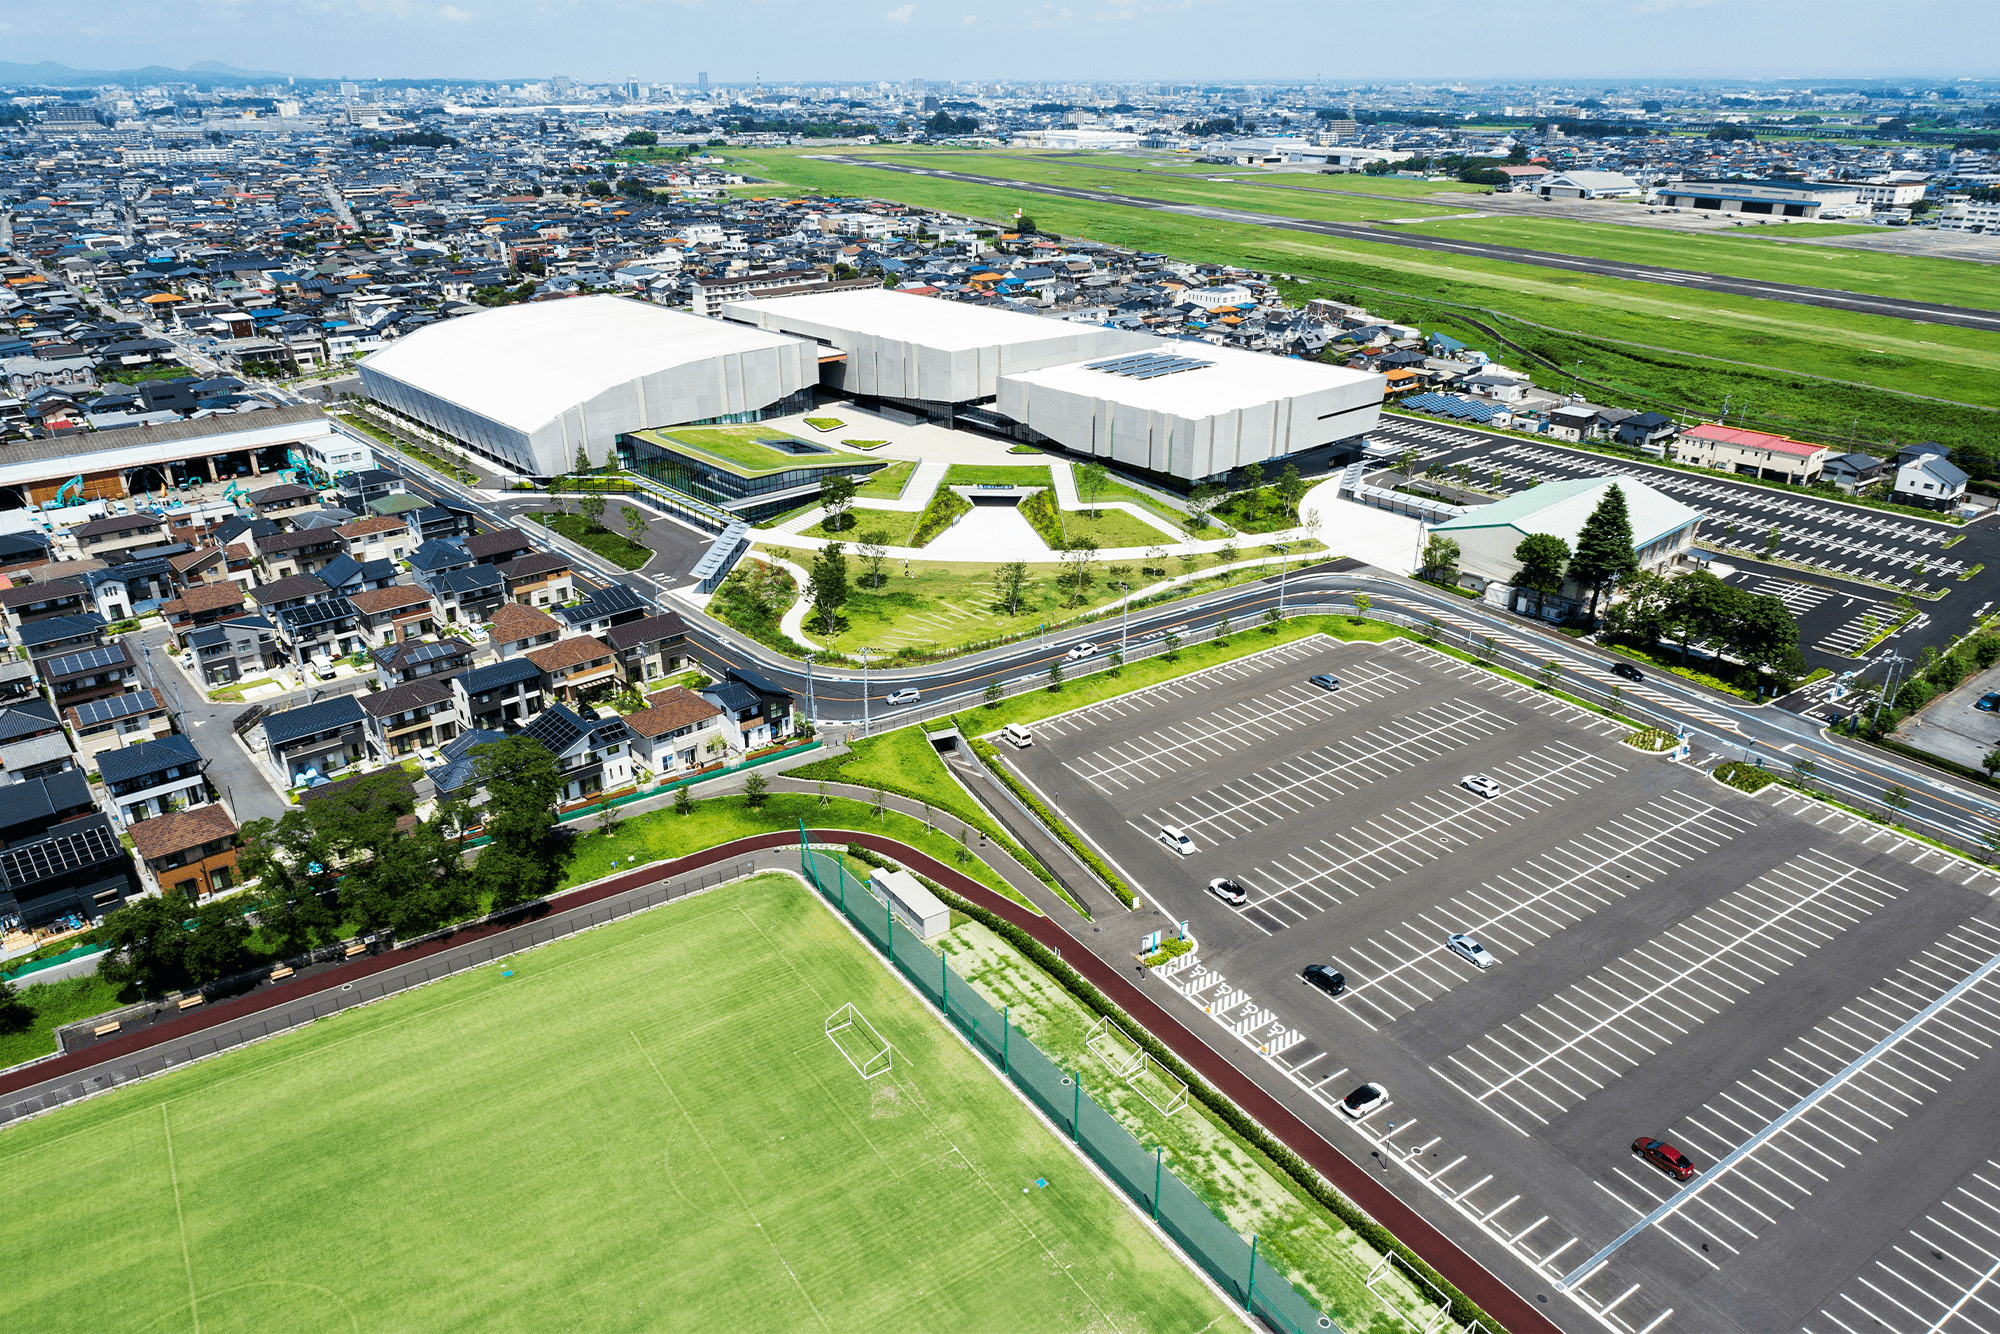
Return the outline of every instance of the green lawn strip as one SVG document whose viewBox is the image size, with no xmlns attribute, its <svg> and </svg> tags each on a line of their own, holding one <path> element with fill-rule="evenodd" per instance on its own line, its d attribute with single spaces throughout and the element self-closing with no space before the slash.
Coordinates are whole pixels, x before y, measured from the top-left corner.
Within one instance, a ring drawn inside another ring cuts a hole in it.
<svg viewBox="0 0 2000 1334">
<path fill-rule="evenodd" d="M 870 476 L 866 482 L 857 488 L 856 495 L 864 498 L 898 500 L 919 465 L 913 459 L 892 463 Z"/>
<path fill-rule="evenodd" d="M 1489 1329 L 1501 1328 L 1475 1303 L 1460 1292 L 1401 1241 L 1326 1183 L 1319 1174 L 1232 1102 L 1201 1079 L 1174 1054 L 1059 957 L 1019 927 L 945 889 L 939 893 L 946 903 L 992 932 L 1090 1011 L 1115 1023 L 1146 1054 L 1187 1086 L 1191 1104 L 1199 1104 L 1323 1209 L 1340 1220 L 1381 1253 L 1393 1251 L 1446 1295 L 1453 1319 L 1469 1327 L 1474 1321 Z M 1225 1207 L 1240 1206 L 1242 1201 L 1222 1201 Z M 1373 1332 L 1386 1328 L 1378 1323 L 1366 1327 Z"/>
<path fill-rule="evenodd" d="M 1175 537 L 1124 511 L 1112 508 L 1101 508 L 1094 519 L 1088 509 L 1059 511 L 1065 533 L 1072 542 L 1086 536 L 1093 539 L 1101 550 L 1124 548 L 1144 548 L 1175 543 Z"/>
<path fill-rule="evenodd" d="M 1987 424 L 1945 403 L 1928 403 L 1911 394 L 2000 405 L 2000 376 L 1966 375 L 1969 364 L 2000 358 L 2000 340 L 1982 332 L 1913 325 L 1892 317 L 1852 316 L 1779 302 L 1677 291 L 1661 285 L 1282 232 L 1252 225 L 1168 217 L 1116 205 L 1022 196 L 1017 192 L 815 162 L 775 153 L 759 155 L 764 170 L 808 187 L 884 197 L 986 217 L 1026 205 L 1043 224 L 1061 232 L 1200 262 L 1234 263 L 1316 279 L 1287 293 L 1293 301 L 1321 295 L 1361 300 L 1383 318 L 1423 324 L 1485 346 L 1494 340 L 1452 319 L 1502 310 L 1518 319 L 1508 335 L 1563 368 L 1530 367 L 1545 387 L 1567 386 L 1569 367 L 1582 356 L 1587 377 L 1641 406 L 1677 405 L 1712 414 L 1730 393 L 1756 404 L 1750 426 L 1846 436 L 1855 417 L 1875 424 L 1867 449 L 1889 439 L 1934 439 L 1953 447 L 1986 448 Z"/>
<path fill-rule="evenodd" d="M 1297 511 L 1287 509 L 1273 493 L 1268 491 L 1254 500 L 1244 492 L 1232 496 L 1210 512 L 1239 532 L 1258 534 L 1284 530 L 1298 527 Z"/>
<path fill-rule="evenodd" d="M 743 795 L 698 799 L 685 817 L 669 807 L 622 820 L 609 835 L 594 831 L 579 838 L 563 882 L 566 887 L 588 883 L 628 866 L 671 859 L 749 835 L 798 827 L 799 823 L 882 833 L 899 839 L 949 865 L 960 865 L 956 855 L 962 845 L 944 829 L 959 822 L 957 818 L 942 819 L 931 833 L 915 818 L 887 809 L 878 817 L 866 803 L 833 796 L 824 807 L 816 795 L 772 792 L 759 809 L 752 809 Z M 974 856 L 963 864 L 966 873 L 1008 899 L 1033 908 L 1017 889 Z"/>
<path fill-rule="evenodd" d="M 793 876 L 767 873 L 540 947 L 16 1125 L 6 1139 L 8 1163 L 20 1180 L 62 1180 L 64 1188 L 0 1221 L 20 1281 L 0 1297 L 0 1327 L 22 1329 L 287 1329 L 561 1330 L 954 1329 L 1066 1330 L 1105 1317 L 1121 1328 L 1220 1329 L 1233 1315 L 935 1014 Z M 865 1081 L 825 1033 L 827 1017 L 851 1003 L 893 1052 L 890 1071 Z"/>
<path fill-rule="evenodd" d="M 775 529 L 787 522 L 819 507 L 820 503 L 816 498 L 791 509 L 758 521 L 752 526 L 758 529 L 767 530 Z"/>
<path fill-rule="evenodd" d="M 1046 465 L 987 465 L 951 464 L 940 486 L 963 486 L 1052 487 L 1051 468 Z"/>
<path fill-rule="evenodd" d="M 1601 639 L 1599 645 L 1609 651 L 1647 663 L 1659 670 L 1673 674 L 1713 690 L 1755 702 L 1760 698 L 1758 687 L 1763 685 L 1767 695 L 1782 695 L 1799 686 L 1832 674 L 1827 668 L 1817 668 L 1797 682 L 1719 658 L 1683 660 L 1677 649 L 1670 658 L 1659 645 L 1651 648 L 1626 638 Z"/>
<path fill-rule="evenodd" d="M 1314 1303 L 1350 1330 L 1374 1329 L 1377 1319 L 1422 1321 L 1424 1302 L 1411 1283 L 1392 1284 L 1393 1302 L 1369 1289 L 1366 1282 L 1381 1254 L 1202 1103 L 1193 1101 L 1172 1116 L 1164 1116 L 1128 1081 L 1118 1078 L 1086 1044 L 1098 1016 L 987 926 L 969 919 L 940 942 L 956 972 L 974 986 L 996 1010 L 1004 1009 L 1014 1027 L 1066 1070 L 1081 1076 L 1088 1093 L 1143 1144 L 1163 1146 L 1171 1169 L 1236 1231 L 1272 1240 L 1260 1245 Z M 1137 1076 L 1157 1098 L 1157 1074 Z"/>
<path fill-rule="evenodd" d="M 1651 725 L 1633 719 L 1601 704 L 1593 702 L 1507 668 L 1500 666 L 1488 659 L 1453 646 L 1445 641 L 1399 630 L 1410 637 L 1419 639 L 1430 648 L 1528 687 L 1542 691 L 1592 713 L 1607 717 L 1635 730 L 1646 730 Z"/>
<path fill-rule="evenodd" d="M 1137 504 L 1178 530 L 1188 517 L 1184 511 L 1177 510 L 1166 504 L 1156 495 L 1147 492 L 1114 477 L 1107 479 L 1100 487 L 1093 499 L 1098 502 L 1120 500 Z"/>
<path fill-rule="evenodd" d="M 1053 488 L 1043 488 L 1024 498 L 1017 507 L 1017 512 L 1029 525 L 1045 545 L 1054 550 L 1064 549 L 1069 544 Z"/>
<path fill-rule="evenodd" d="M 924 734 L 923 724 L 859 739 L 845 752 L 788 771 L 786 776 L 797 780 L 839 782 L 886 791 L 913 801 L 928 802 L 955 821 L 980 830 L 1088 920 L 1090 913 L 1069 894 L 1040 861 L 1021 847 L 977 801 L 969 796 L 950 773 Z"/>
<path fill-rule="evenodd" d="M 883 545 L 904 547 L 911 546 L 914 533 L 921 516 L 920 512 L 867 509 L 857 506 L 848 513 L 846 527 L 839 531 L 828 531 L 823 520 L 802 530 L 802 535 L 846 542 L 849 556 L 853 556 L 853 548 L 864 533 L 879 530 L 886 535 Z M 794 558 L 809 564 L 811 552 L 794 552 Z"/>
<path fill-rule="evenodd" d="M 1096 853 L 1094 849 L 1043 803 L 1023 781 L 1001 762 L 993 745 L 982 737 L 973 734 L 977 728 L 959 723 L 975 755 L 993 776 L 1003 783 L 1048 831 L 1057 838 L 1128 908 L 1135 909 L 1142 905 L 1136 891 Z"/>
<path fill-rule="evenodd" d="M 34 1012 L 31 1024 L 19 1030 L 0 1034 L 0 1068 L 6 1068 L 56 1052 L 55 1029 L 120 1007 L 117 989 L 94 973 L 51 982 L 33 982 L 32 975 L 17 984 L 22 1001 Z"/>
<path fill-rule="evenodd" d="M 835 468 L 856 463 L 852 458 L 818 445 L 814 451 L 796 454 L 757 443 L 761 438 L 797 438 L 771 427 L 739 427 L 689 427 L 650 430 L 634 433 L 670 449 L 676 446 L 692 454 L 699 455 L 745 477 L 795 469 Z"/>
<path fill-rule="evenodd" d="M 627 570 L 637 570 L 649 562 L 654 554 L 652 549 L 590 521 L 582 515 L 568 514 L 558 516 L 536 511 L 528 516 L 538 523 L 554 530 L 596 554 L 611 560 Z"/>
</svg>

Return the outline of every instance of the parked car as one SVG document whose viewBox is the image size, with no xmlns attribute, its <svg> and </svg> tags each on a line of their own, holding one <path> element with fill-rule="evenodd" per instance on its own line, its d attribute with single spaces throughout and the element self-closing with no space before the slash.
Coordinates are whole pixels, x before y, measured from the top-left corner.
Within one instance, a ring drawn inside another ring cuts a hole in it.
<svg viewBox="0 0 2000 1334">
<path fill-rule="evenodd" d="M 1312 675 L 1308 679 L 1308 683 L 1328 691 L 1338 690 L 1340 684 L 1336 676 L 1325 673 Z"/>
<path fill-rule="evenodd" d="M 1642 1136 L 1632 1143 L 1632 1152 L 1646 1161 L 1673 1176 L 1676 1180 L 1685 1181 L 1692 1179 L 1698 1173 L 1694 1163 L 1676 1148 L 1664 1140 Z"/>
<path fill-rule="evenodd" d="M 1070 647 L 1065 656 L 1068 661 L 1075 662 L 1090 658 L 1097 650 L 1097 645 L 1088 641 L 1082 641 Z"/>
<path fill-rule="evenodd" d="M 1163 825 L 1157 837 L 1170 848 L 1184 856 L 1194 854 L 1197 850 L 1192 840 L 1183 830 L 1171 825 Z"/>
<path fill-rule="evenodd" d="M 1499 796 L 1500 788 L 1496 781 L 1486 775 L 1468 775 L 1461 779 L 1460 786 L 1486 799 L 1491 799 Z"/>
<path fill-rule="evenodd" d="M 1234 906 L 1242 906 L 1247 903 L 1247 895 L 1239 883 L 1227 878 L 1214 878 L 1208 884 L 1208 891 L 1221 900 Z"/>
<path fill-rule="evenodd" d="M 320 680 L 325 681 L 333 679 L 335 674 L 332 664 L 325 658 L 316 657 L 311 660 L 311 673 Z"/>
<path fill-rule="evenodd" d="M 1483 970 L 1492 966 L 1498 961 L 1472 936 L 1462 933 L 1453 933 L 1447 937 L 1446 948 Z"/>
<path fill-rule="evenodd" d="M 490 635 L 482 626 L 475 624 L 469 624 L 465 627 L 468 640 L 475 644 L 490 642 Z"/>
<path fill-rule="evenodd" d="M 180 665 L 184 670 L 193 671 L 195 664 L 195 657 L 192 649 L 184 650 L 178 655 Z"/>
<path fill-rule="evenodd" d="M 891 705 L 913 704 L 920 701 L 920 693 L 919 689 L 912 687 L 907 687 L 886 695 L 885 702 Z"/>
<path fill-rule="evenodd" d="M 1330 997 L 1342 994 L 1348 988 L 1343 974 L 1326 964 L 1316 963 L 1306 966 L 1299 975 L 1308 983 L 1321 990 Z"/>
<path fill-rule="evenodd" d="M 2000 692 L 1994 692 L 1983 695 L 1976 703 L 1975 707 L 1980 710 L 1990 712 L 2000 711 Z"/>
<path fill-rule="evenodd" d="M 1606 665 L 1613 674 L 1635 682 L 1644 681 L 1644 676 L 1637 667 L 1628 662 L 1616 661 Z"/>
<path fill-rule="evenodd" d="M 1376 1083 L 1367 1083 L 1356 1089 L 1344 1098 L 1340 1104 L 1341 1111 L 1357 1121 L 1364 1119 L 1385 1105 L 1387 1100 L 1386 1088 Z"/>
</svg>

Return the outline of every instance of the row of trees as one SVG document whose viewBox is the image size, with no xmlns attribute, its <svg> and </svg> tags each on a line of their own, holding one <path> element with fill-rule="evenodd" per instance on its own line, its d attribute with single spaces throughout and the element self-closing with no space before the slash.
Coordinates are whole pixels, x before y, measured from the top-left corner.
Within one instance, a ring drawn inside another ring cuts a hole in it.
<svg viewBox="0 0 2000 1334">
<path fill-rule="evenodd" d="M 107 980 L 147 996 L 203 984 L 244 970 L 261 958 L 286 958 L 357 932 L 388 930 L 400 936 L 418 935 L 483 910 L 503 910 L 545 896 L 557 887 L 567 855 L 567 838 L 557 830 L 553 806 L 563 783 L 553 754 L 533 740 L 517 735 L 474 748 L 474 783 L 464 791 L 483 791 L 486 800 L 476 807 L 462 798 L 443 801 L 430 820 L 416 821 L 409 777 L 400 769 L 375 773 L 288 811 L 282 818 L 253 820 L 243 828 L 238 868 L 255 885 L 246 895 L 195 905 L 178 892 L 136 901 L 107 915 L 98 935 L 111 948 L 98 969 Z M 464 842 L 478 828 L 491 840 L 470 864 L 464 858 Z"/>
<path fill-rule="evenodd" d="M 1632 640 L 1649 649 L 1663 641 L 1676 643 L 1685 662 L 1691 645 L 1699 645 L 1755 669 L 1764 669 L 1795 679 L 1810 670 L 1798 647 L 1798 627 L 1789 608 L 1777 596 L 1753 595 L 1702 570 L 1671 579 L 1642 570 L 1624 579 L 1625 599 L 1609 609 L 1605 621 L 1607 633 Z"/>
</svg>

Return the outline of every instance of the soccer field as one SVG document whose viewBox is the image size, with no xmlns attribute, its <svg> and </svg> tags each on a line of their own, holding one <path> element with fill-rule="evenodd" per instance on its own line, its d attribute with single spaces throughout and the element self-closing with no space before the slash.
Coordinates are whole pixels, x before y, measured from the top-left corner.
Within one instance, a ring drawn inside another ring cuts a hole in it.
<svg viewBox="0 0 2000 1334">
<path fill-rule="evenodd" d="M 770 873 L 452 978 L 3 1132 L 0 1159 L 15 1202 L 0 1223 L 11 1279 L 0 1292 L 0 1329 L 105 1331 L 370 1330 L 1198 1330 L 1238 1326 L 1237 1318 L 794 878 Z M 851 1002 L 892 1047 L 891 1071 L 866 1081 L 824 1032 L 827 1016 Z"/>
</svg>

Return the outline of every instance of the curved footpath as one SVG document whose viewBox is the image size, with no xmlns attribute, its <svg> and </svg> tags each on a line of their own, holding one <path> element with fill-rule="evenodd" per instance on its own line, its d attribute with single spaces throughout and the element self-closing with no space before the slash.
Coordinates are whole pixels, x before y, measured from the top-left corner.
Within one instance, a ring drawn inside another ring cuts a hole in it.
<svg viewBox="0 0 2000 1334">
<path fill-rule="evenodd" d="M 341 964 L 309 978 L 315 990 L 279 982 L 157 1023 L 138 1033 L 110 1035 L 65 1054 L 0 1074 L 0 1125 L 187 1063 L 690 894 L 759 869 L 798 870 L 797 834 L 773 831 L 630 871 L 508 914 L 511 921 L 482 923 Z M 1152 999 L 1124 972 L 1094 955 L 1055 921 L 1024 908 L 927 854 L 878 833 L 816 828 L 807 834 L 815 842 L 855 843 L 894 858 L 1034 936 L 1399 1239 L 1515 1334 L 1561 1334 L 1537 1307 L 1494 1275 Z"/>
</svg>

